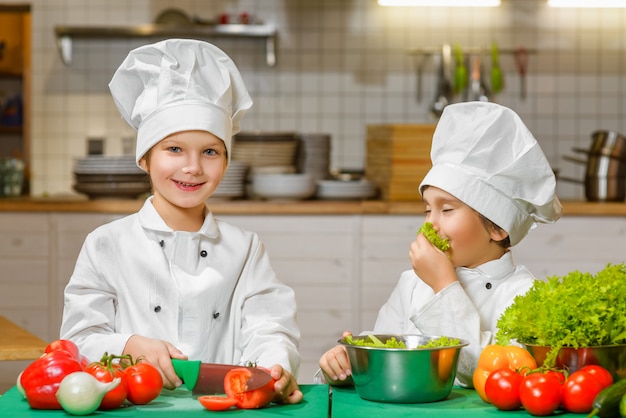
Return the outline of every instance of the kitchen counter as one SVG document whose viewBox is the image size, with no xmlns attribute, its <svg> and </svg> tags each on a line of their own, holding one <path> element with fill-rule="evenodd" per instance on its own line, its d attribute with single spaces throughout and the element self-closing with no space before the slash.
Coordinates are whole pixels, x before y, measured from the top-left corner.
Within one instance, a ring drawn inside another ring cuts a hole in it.
<svg viewBox="0 0 626 418">
<path fill-rule="evenodd" d="M 0 315 L 0 330 L 3 330 L 0 334 L 0 361 L 11 360 L 34 360 L 41 356 L 44 352 L 47 343 L 41 339 L 15 324 L 4 317 Z"/>
<path fill-rule="evenodd" d="M 373 402 L 361 399 L 353 388 L 332 388 L 332 397 L 328 385 L 301 385 L 305 399 L 298 405 L 281 405 L 273 404 L 266 408 L 255 410 L 231 410 L 227 412 L 228 416 L 241 414 L 247 417 L 263 416 L 337 418 L 392 416 L 396 418 L 421 416 L 444 417 L 467 417 L 500 416 L 504 417 L 519 416 L 531 417 L 526 411 L 499 411 L 493 406 L 482 401 L 474 390 L 454 387 L 447 399 L 438 402 L 417 404 L 397 404 Z M 150 416 L 151 418 L 179 416 L 184 413 L 184 417 L 207 417 L 209 413 L 200 405 L 195 396 L 185 389 L 178 389 L 174 391 L 164 390 L 161 395 L 151 403 L 141 406 L 130 406 L 120 409 L 98 413 L 99 416 L 113 416 L 136 417 Z M 50 411 L 32 410 L 14 387 L 0 398 L 0 410 L 12 418 L 49 417 L 68 417 L 63 410 Z M 559 417 L 580 416 L 575 414 L 559 413 Z"/>
<path fill-rule="evenodd" d="M 224 200 L 208 201 L 213 213 L 220 215 L 293 215 L 356 214 L 382 214 L 403 215 L 422 214 L 424 205 L 420 202 L 392 202 L 372 200 L 354 201 L 314 200 L 296 201 Z M 66 198 L 26 198 L 0 199 L 0 212 L 71 212 L 94 213 L 132 213 L 138 211 L 144 200 L 114 199 L 91 200 L 70 197 Z M 597 202 L 570 201 L 562 202 L 565 216 L 626 216 L 626 203 L 620 202 Z"/>
</svg>

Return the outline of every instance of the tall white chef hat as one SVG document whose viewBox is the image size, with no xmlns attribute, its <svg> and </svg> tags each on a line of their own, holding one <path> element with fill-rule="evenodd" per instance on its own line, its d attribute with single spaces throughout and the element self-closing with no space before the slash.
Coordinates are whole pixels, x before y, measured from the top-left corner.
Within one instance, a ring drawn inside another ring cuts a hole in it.
<svg viewBox="0 0 626 418">
<path fill-rule="evenodd" d="M 450 105 L 445 108 L 434 133 L 431 151 L 432 167 L 420 185 L 420 194 L 427 185 L 437 187 L 451 194 L 505 230 L 509 235 L 511 246 L 516 245 L 538 222 L 552 223 L 561 217 L 561 205 L 555 193 L 556 182 L 554 174 L 538 143 L 517 114 L 510 109 L 493 103 L 475 101 Z"/>
<path fill-rule="evenodd" d="M 234 63 L 222 50 L 206 42 L 187 39 L 170 39 L 133 49 L 115 73 L 109 85 L 114 101 L 126 122 L 137 131 L 136 159 L 137 163 L 151 147 L 172 133 L 190 130 L 204 130 L 212 133 L 224 141 L 230 160 L 232 136 L 239 132 L 241 119 L 251 106 L 252 102 L 239 72 Z"/>
</svg>

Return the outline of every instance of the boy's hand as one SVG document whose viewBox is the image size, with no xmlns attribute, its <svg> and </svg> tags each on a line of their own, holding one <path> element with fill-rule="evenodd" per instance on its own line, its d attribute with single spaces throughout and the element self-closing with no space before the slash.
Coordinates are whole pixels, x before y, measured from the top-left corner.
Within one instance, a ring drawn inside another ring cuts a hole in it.
<svg viewBox="0 0 626 418">
<path fill-rule="evenodd" d="M 420 233 L 412 243 L 411 242 L 409 255 L 413 269 L 417 276 L 437 293 L 449 285 L 457 280 L 456 274 L 452 263 L 446 254 L 436 248 Z"/>
<path fill-rule="evenodd" d="M 324 376 L 327 382 L 332 385 L 347 385 L 352 384 L 351 373 L 351 367 L 349 358 L 345 346 L 337 345 L 325 353 L 320 359 L 319 365 Z M 345 331 L 342 336 L 345 337 L 352 334 L 349 331 Z"/>
</svg>

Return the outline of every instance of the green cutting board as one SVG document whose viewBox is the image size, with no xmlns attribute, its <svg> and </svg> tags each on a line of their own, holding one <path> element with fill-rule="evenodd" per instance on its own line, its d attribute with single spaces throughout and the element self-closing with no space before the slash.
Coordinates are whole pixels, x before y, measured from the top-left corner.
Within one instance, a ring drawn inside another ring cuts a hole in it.
<svg viewBox="0 0 626 418">
<path fill-rule="evenodd" d="M 492 405 L 482 401 L 475 390 L 455 387 L 447 398 L 438 402 L 414 404 L 406 404 L 384 403 L 365 400 L 359 397 L 354 388 L 344 388 L 332 387 L 332 418 L 381 417 L 406 418 L 425 417 L 452 418 L 499 417 L 507 418 L 518 417 L 533 418 L 529 413 L 521 409 L 517 411 L 500 411 Z M 562 413 L 558 411 L 556 415 L 560 418 L 567 417 L 586 417 L 583 415 Z"/>
<path fill-rule="evenodd" d="M 324 418 L 328 417 L 328 385 L 302 385 L 301 389 L 304 395 L 304 399 L 300 404 L 292 405 L 272 404 L 268 407 L 255 410 L 240 410 L 236 409 L 225 412 L 214 412 L 206 410 L 197 400 L 197 396 L 193 394 L 184 387 L 173 391 L 164 390 L 158 398 L 146 405 L 139 406 L 129 405 L 118 409 L 107 411 L 98 411 L 88 416 L 102 418 L 114 417 L 127 418 L 141 417 L 152 418 L 176 418 L 182 416 L 186 418 L 215 416 L 222 417 L 230 417 L 244 415 L 251 418 L 258 417 L 285 417 Z M 61 410 L 33 410 L 14 386 L 13 388 L 0 397 L 0 417 L 21 418 L 67 418 L 72 416 Z"/>
</svg>

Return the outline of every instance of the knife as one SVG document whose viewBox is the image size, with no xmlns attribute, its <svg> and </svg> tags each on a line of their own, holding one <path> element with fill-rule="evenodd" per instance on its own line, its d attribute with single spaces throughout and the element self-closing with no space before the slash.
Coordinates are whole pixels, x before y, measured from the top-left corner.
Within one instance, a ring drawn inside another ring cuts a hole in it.
<svg viewBox="0 0 626 418">
<path fill-rule="evenodd" d="M 250 376 L 246 383 L 247 387 L 247 392 L 261 387 L 270 382 L 272 378 L 270 374 L 262 369 L 255 367 L 250 367 L 235 365 L 207 363 L 202 363 L 201 361 L 191 360 L 172 359 L 172 364 L 178 377 L 182 379 L 188 389 L 195 394 L 220 394 L 225 393 L 224 386 L 224 379 L 226 375 L 230 370 L 238 368 L 244 368 L 250 370 Z"/>
</svg>

